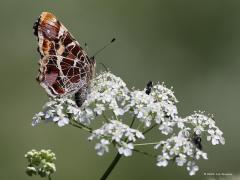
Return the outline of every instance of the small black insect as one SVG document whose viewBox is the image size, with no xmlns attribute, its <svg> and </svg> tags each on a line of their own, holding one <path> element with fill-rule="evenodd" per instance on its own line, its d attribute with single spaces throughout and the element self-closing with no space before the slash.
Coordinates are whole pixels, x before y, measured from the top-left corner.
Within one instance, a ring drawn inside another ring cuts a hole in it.
<svg viewBox="0 0 240 180">
<path fill-rule="evenodd" d="M 151 93 L 153 85 L 153 82 L 151 81 L 150 80 L 147 84 L 145 93 L 148 95 Z"/>
<path fill-rule="evenodd" d="M 194 143 L 196 147 L 200 150 L 202 150 L 202 146 L 201 139 L 202 141 L 201 137 L 195 134 L 194 135 L 192 139 L 193 145 Z"/>
</svg>

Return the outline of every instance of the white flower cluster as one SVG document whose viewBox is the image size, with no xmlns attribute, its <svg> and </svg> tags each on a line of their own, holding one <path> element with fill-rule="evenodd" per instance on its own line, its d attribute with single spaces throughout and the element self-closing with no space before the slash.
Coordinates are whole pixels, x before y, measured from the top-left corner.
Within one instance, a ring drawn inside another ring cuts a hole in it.
<svg viewBox="0 0 240 180">
<path fill-rule="evenodd" d="M 216 126 L 213 117 L 209 117 L 203 114 L 203 112 L 198 112 L 200 113 L 195 112 L 194 114 L 185 118 L 186 123 L 192 124 L 194 132 L 198 135 L 200 135 L 205 132 L 206 134 L 207 132 L 207 140 L 212 142 L 213 145 L 220 144 L 225 144 L 225 140 L 223 136 L 223 132 Z"/>
<path fill-rule="evenodd" d="M 172 127 L 175 125 L 175 122 L 172 120 L 177 118 L 177 109 L 175 105 L 177 102 L 177 100 L 174 95 L 172 91 L 164 86 L 164 84 L 157 84 L 153 86 L 153 87 L 150 95 L 146 94 L 145 90 L 139 91 L 141 90 L 136 90 L 132 92 L 131 93 L 131 97 L 129 107 L 130 105 L 130 110 L 133 110 L 134 115 L 142 122 L 144 123 L 145 127 L 150 127 L 152 123 L 155 123 L 160 124 L 159 129 L 163 134 L 167 135 L 173 131 Z"/>
<path fill-rule="evenodd" d="M 199 150 L 197 144 L 194 144 L 191 135 L 189 131 L 191 130 L 190 128 L 186 128 L 184 129 L 179 131 L 178 135 L 177 136 L 173 135 L 173 136 L 164 141 L 160 141 L 155 147 L 155 149 L 157 149 L 161 148 L 161 155 L 158 155 L 157 161 L 157 166 L 163 166 L 163 167 L 167 166 L 170 160 L 175 161 L 178 166 L 183 166 L 185 163 L 187 166 L 187 171 L 188 169 L 190 175 L 195 175 L 196 171 L 200 170 L 199 169 L 197 165 L 195 164 L 194 159 L 199 159 L 202 157 L 203 159 L 207 159 L 207 155 L 204 151 Z"/>
<path fill-rule="evenodd" d="M 114 144 L 117 148 L 119 153 L 124 155 L 125 156 L 130 156 L 132 155 L 132 151 L 134 147 L 132 143 L 136 141 L 138 139 L 143 139 L 145 138 L 143 134 L 139 131 L 135 129 L 130 128 L 129 126 L 117 120 L 112 120 L 108 123 L 105 123 L 102 127 L 94 131 L 93 132 L 91 136 L 90 135 L 89 140 L 97 139 L 101 139 L 99 143 L 96 144 L 95 149 L 97 150 L 97 154 L 99 155 L 103 155 L 104 153 L 109 151 L 108 144 L 109 146 L 110 142 Z"/>
<path fill-rule="evenodd" d="M 75 102 L 69 98 L 55 99 L 51 100 L 43 106 L 43 111 L 37 114 L 33 118 L 33 126 L 43 121 L 47 122 L 51 121 L 56 123 L 60 126 L 77 123 L 86 127 L 90 125 L 92 121 L 101 115 L 104 119 L 103 125 L 98 129 L 87 131 L 91 133 L 89 140 L 97 140 L 95 147 L 98 155 L 102 155 L 109 151 L 109 145 L 112 144 L 116 147 L 119 153 L 125 156 L 131 156 L 136 147 L 135 145 L 137 140 L 145 139 L 143 134 L 154 127 L 159 126 L 157 132 L 167 136 L 160 136 L 166 139 L 155 144 L 155 149 L 160 152 L 157 158 L 157 166 L 167 166 L 169 161 L 174 161 L 179 166 L 186 165 L 190 175 L 194 175 L 199 168 L 195 161 L 200 158 L 207 159 L 207 154 L 202 151 L 202 146 L 201 141 L 206 136 L 208 141 L 211 141 L 213 145 L 218 144 L 224 144 L 223 132 L 216 126 L 212 117 L 209 117 L 200 112 L 184 118 L 179 117 L 176 105 L 177 101 L 173 91 L 169 89 L 163 84 L 158 83 L 153 86 L 147 88 L 150 93 L 146 93 L 146 89 L 141 90 L 128 89 L 122 79 L 109 72 L 105 72 L 100 74 L 92 80 L 90 91 L 86 100 L 80 108 L 76 106 Z M 149 145 L 154 143 L 145 143 Z M 136 122 L 138 125 L 136 129 Z"/>
<path fill-rule="evenodd" d="M 61 127 L 69 123 L 69 119 L 67 115 L 65 114 L 64 109 L 65 111 L 64 104 L 70 103 L 68 102 L 72 101 L 68 99 L 67 100 L 63 99 L 53 99 L 55 100 L 51 100 L 44 105 L 43 107 L 43 111 L 36 114 L 35 115 L 33 118 L 32 125 L 34 126 L 40 123 L 41 121 L 50 122 L 52 121 L 55 122 Z"/>
<path fill-rule="evenodd" d="M 91 106 L 93 109 L 97 114 L 97 115 L 101 115 L 104 111 L 109 110 L 107 109 L 112 110 L 116 117 L 117 116 L 121 116 L 126 112 L 128 111 L 128 107 L 127 104 L 129 100 L 129 91 L 122 79 L 113 75 L 112 73 L 106 72 L 107 73 L 102 73 L 94 79 L 92 83 L 91 92 L 88 96 L 86 101 L 84 102 L 83 107 L 87 107 Z"/>
<path fill-rule="evenodd" d="M 186 163 L 188 171 L 190 175 L 194 175 L 199 169 L 194 160 L 198 160 L 201 156 L 203 159 L 207 159 L 207 153 L 203 152 L 199 146 L 201 146 L 200 142 L 194 140 L 196 137 L 200 138 L 207 134 L 207 140 L 212 142 L 213 145 L 220 144 L 225 144 L 225 140 L 222 132 L 215 124 L 215 122 L 211 116 L 210 117 L 206 116 L 203 112 L 195 112 L 194 114 L 187 117 L 183 119 L 179 118 L 175 120 L 178 121 L 178 127 L 181 128 L 177 136 L 173 135 L 173 136 L 164 141 L 159 141 L 161 142 L 154 147 L 157 149 L 161 147 L 162 154 L 158 156 L 158 160 L 157 165 L 160 166 L 167 166 L 169 160 L 175 161 L 178 166 L 182 166 Z"/>
<path fill-rule="evenodd" d="M 74 120 L 83 124 L 90 124 L 91 120 L 95 119 L 94 112 L 91 108 L 83 108 L 79 109 L 76 105 L 76 104 L 73 100 L 65 98 L 61 98 L 63 99 L 52 99 L 43 106 L 43 111 L 40 112 L 36 114 L 33 118 L 32 125 L 34 126 L 41 122 L 41 121 L 50 122 L 55 122 L 60 127 L 67 125 L 70 121 L 70 119 Z"/>
</svg>

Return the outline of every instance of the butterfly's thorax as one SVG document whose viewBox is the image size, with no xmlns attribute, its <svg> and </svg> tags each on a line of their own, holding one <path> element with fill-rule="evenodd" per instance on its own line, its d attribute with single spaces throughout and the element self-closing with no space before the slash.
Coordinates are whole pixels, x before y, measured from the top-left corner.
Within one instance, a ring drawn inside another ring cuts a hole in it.
<svg viewBox="0 0 240 180">
<path fill-rule="evenodd" d="M 34 25 L 34 33 L 37 37 L 39 46 L 38 50 L 41 56 L 39 63 L 40 67 L 39 72 L 37 79 L 42 87 L 44 87 L 49 96 L 54 97 L 61 97 L 68 96 L 80 91 L 87 91 L 89 87 L 91 79 L 93 78 L 95 72 L 95 68 L 96 64 L 94 59 L 89 58 L 86 53 L 75 39 L 61 22 L 52 14 L 47 12 L 43 12 L 37 21 Z"/>
</svg>

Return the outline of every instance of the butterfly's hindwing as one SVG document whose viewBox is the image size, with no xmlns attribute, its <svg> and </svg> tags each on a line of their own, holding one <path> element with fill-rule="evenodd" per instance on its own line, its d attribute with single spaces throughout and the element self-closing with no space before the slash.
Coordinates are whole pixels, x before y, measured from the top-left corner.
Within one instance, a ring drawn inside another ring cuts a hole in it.
<svg viewBox="0 0 240 180">
<path fill-rule="evenodd" d="M 38 50 L 41 56 L 39 63 L 40 64 L 39 73 L 37 79 L 42 87 L 44 87 L 46 91 L 50 96 L 55 97 L 62 97 L 70 95 L 77 92 L 81 92 L 85 90 L 83 89 L 88 89 L 89 83 L 93 76 L 95 68 L 95 61 L 89 58 L 85 52 L 78 43 L 61 22 L 59 22 L 53 14 L 47 12 L 43 12 L 37 21 L 34 25 L 34 33 L 37 37 L 38 41 Z"/>
</svg>

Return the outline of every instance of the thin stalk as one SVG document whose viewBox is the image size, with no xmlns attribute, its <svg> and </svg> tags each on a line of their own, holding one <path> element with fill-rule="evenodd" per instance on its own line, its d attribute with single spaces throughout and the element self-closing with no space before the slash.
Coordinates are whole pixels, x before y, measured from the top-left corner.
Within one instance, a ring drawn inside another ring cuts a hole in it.
<svg viewBox="0 0 240 180">
<path fill-rule="evenodd" d="M 76 122 L 72 121 L 70 121 L 70 124 L 75 127 L 82 129 L 90 133 L 92 133 L 92 129 L 90 127 L 86 126 L 81 123 Z"/>
<path fill-rule="evenodd" d="M 132 128 L 136 118 L 135 114 L 133 118 L 133 119 L 130 125 L 130 128 Z"/>
<path fill-rule="evenodd" d="M 142 146 L 151 145 L 155 145 L 159 143 L 160 142 L 154 142 L 150 143 L 146 143 L 138 144 L 134 144 L 134 146 Z"/>
<path fill-rule="evenodd" d="M 48 180 L 52 180 L 51 176 L 49 174 L 48 179 Z"/>
<path fill-rule="evenodd" d="M 151 154 L 147 152 L 136 149 L 134 149 L 132 150 L 138 153 L 140 153 L 147 156 L 154 157 L 154 158 L 158 156 Z"/>
<path fill-rule="evenodd" d="M 144 123 L 142 122 L 140 122 L 137 128 L 138 131 L 141 127 L 141 125 L 142 127 Z"/>
<path fill-rule="evenodd" d="M 109 121 L 105 114 L 103 113 L 102 112 L 103 119 L 104 117 L 105 122 L 109 123 Z"/>
<path fill-rule="evenodd" d="M 100 179 L 101 180 L 106 180 L 107 178 L 115 167 L 119 161 L 122 156 L 121 154 L 117 153 L 117 154 L 113 160 L 110 165 L 104 173 Z"/>
<path fill-rule="evenodd" d="M 119 121 L 119 120 L 115 113 L 112 111 L 113 115 L 115 118 L 115 119 Z"/>
<path fill-rule="evenodd" d="M 143 134 L 145 134 L 152 130 L 153 128 L 157 126 L 157 124 L 152 125 L 149 129 L 148 129 L 143 132 Z"/>
</svg>

